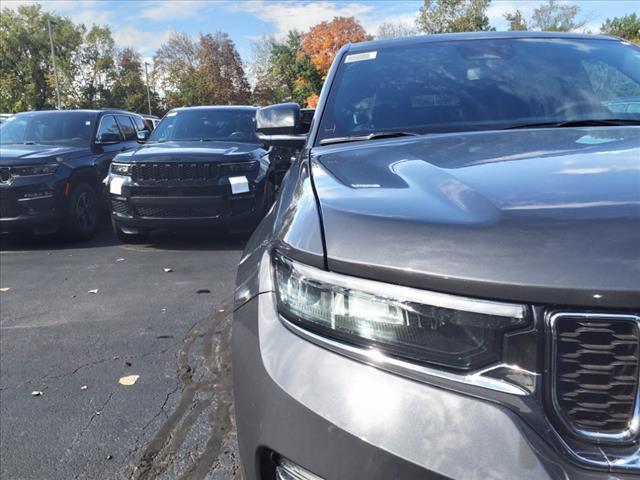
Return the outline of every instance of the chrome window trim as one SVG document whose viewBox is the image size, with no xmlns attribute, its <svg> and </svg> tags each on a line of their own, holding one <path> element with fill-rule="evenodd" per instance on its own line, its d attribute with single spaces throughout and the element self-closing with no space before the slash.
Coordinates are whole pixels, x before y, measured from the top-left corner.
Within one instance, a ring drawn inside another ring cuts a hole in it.
<svg viewBox="0 0 640 480">
<path fill-rule="evenodd" d="M 563 311 L 554 313 L 549 318 L 549 325 L 551 332 L 551 399 L 556 415 L 568 429 L 576 435 L 584 439 L 597 442 L 624 443 L 631 441 L 640 434 L 640 378 L 638 382 L 634 412 L 627 428 L 619 433 L 600 433 L 576 428 L 567 421 L 562 413 L 562 409 L 558 403 L 556 387 L 557 381 L 556 375 L 557 371 L 556 359 L 557 355 L 557 344 L 556 325 L 558 320 L 564 317 L 575 318 L 581 318 L 593 320 L 598 319 L 604 320 L 609 319 L 616 321 L 629 321 L 635 323 L 640 335 L 640 316 L 633 314 L 597 313 L 573 312 Z"/>
</svg>

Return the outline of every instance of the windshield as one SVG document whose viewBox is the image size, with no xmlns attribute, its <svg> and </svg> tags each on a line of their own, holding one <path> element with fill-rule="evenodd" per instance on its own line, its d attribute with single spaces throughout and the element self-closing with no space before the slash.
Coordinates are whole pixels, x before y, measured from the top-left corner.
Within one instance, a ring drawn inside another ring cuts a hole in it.
<svg viewBox="0 0 640 480">
<path fill-rule="evenodd" d="M 250 110 L 199 109 L 171 111 L 167 114 L 153 132 L 148 141 L 153 142 L 176 141 L 223 141 L 249 143 L 259 143 L 255 131 L 255 112 Z"/>
<path fill-rule="evenodd" d="M 627 43 L 602 39 L 546 38 L 497 39 L 454 41 L 383 47 L 362 53 L 352 53 L 344 56 L 338 69 L 322 116 L 317 141 L 387 132 L 425 133 L 499 129 L 529 124 L 616 118 L 640 120 L 640 49 Z"/>
<path fill-rule="evenodd" d="M 94 126 L 95 114 L 79 112 L 32 112 L 34 113 L 19 114 L 9 118 L 0 127 L 0 144 L 27 144 L 32 143 L 50 145 L 81 146 L 89 146 Z"/>
</svg>

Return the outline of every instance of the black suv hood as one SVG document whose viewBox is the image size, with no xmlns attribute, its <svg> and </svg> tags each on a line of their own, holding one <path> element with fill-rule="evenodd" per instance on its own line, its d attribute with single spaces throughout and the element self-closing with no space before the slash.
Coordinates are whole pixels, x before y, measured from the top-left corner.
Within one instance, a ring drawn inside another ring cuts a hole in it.
<svg viewBox="0 0 640 480">
<path fill-rule="evenodd" d="M 89 153 L 89 148 L 66 146 L 57 146 L 33 144 L 7 144 L 5 145 L 0 145 L 0 165 L 4 166 L 25 165 L 41 164 L 48 163 L 55 161 L 56 157 L 61 157 L 73 156 L 79 153 Z"/>
<path fill-rule="evenodd" d="M 608 127 L 602 128 L 547 129 L 451 134 L 353 143 L 315 149 L 312 156 L 314 181 L 321 208 L 329 270 L 429 289 L 487 298 L 590 307 L 632 308 L 640 306 L 640 127 Z"/>
<path fill-rule="evenodd" d="M 207 142 L 191 141 L 189 142 L 174 142 L 152 143 L 146 144 L 132 151 L 119 154 L 118 160 L 138 162 L 148 162 L 161 161 L 165 162 L 191 160 L 189 161 L 208 160 L 232 161 L 255 158 L 265 152 L 260 145 L 255 144 L 228 142 Z"/>
</svg>

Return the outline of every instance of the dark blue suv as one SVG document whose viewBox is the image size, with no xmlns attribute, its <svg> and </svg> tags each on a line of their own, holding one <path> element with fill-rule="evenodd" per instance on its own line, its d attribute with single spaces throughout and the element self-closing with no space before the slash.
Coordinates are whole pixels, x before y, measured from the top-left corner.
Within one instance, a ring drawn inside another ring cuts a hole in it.
<svg viewBox="0 0 640 480">
<path fill-rule="evenodd" d="M 94 235 L 98 226 L 99 214 L 103 205 L 103 181 L 107 174 L 111 160 L 118 153 L 136 147 L 147 138 L 149 133 L 141 116 L 130 112 L 106 110 L 43 111 L 19 113 L 8 119 L 0 128 L 0 231 L 4 232 L 24 230 L 39 233 L 51 233 L 63 227 L 76 238 L 87 239 Z"/>
</svg>

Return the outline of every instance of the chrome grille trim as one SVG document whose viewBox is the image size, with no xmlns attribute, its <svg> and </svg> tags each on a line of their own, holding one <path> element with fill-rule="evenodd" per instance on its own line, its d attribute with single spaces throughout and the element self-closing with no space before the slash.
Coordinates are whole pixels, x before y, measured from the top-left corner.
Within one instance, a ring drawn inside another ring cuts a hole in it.
<svg viewBox="0 0 640 480">
<path fill-rule="evenodd" d="M 597 330 L 607 323 L 628 322 L 635 327 L 634 343 L 637 351 L 640 347 L 640 316 L 632 314 L 589 313 L 558 312 L 550 316 L 549 320 L 552 336 L 552 356 L 551 367 L 552 371 L 551 396 L 553 407 L 557 415 L 567 428 L 577 436 L 590 441 L 610 443 L 625 443 L 634 440 L 640 432 L 640 381 L 638 377 L 640 370 L 640 359 L 635 358 L 635 378 L 619 378 L 615 381 L 630 381 L 629 385 L 635 386 L 635 398 L 631 413 L 625 427 L 615 432 L 598 431 L 597 427 L 591 428 L 576 426 L 567 415 L 566 409 L 561 405 L 558 388 L 559 381 L 558 374 L 559 370 L 558 361 L 558 323 L 564 319 L 581 320 L 592 325 L 591 329 Z M 587 365 L 586 369 L 592 374 L 598 374 L 607 375 L 607 367 L 597 365 Z M 585 345 L 591 354 L 608 350 L 600 344 Z M 590 394 L 596 392 L 602 386 L 597 384 L 587 386 Z M 622 399 L 613 397 L 606 402 L 607 408 Z M 579 363 L 579 359 L 565 358 L 564 362 L 569 361 Z M 622 366 L 617 358 L 615 366 Z M 624 343 L 631 339 L 623 339 L 619 340 Z M 589 409 L 591 405 L 587 404 L 583 408 Z"/>
</svg>

